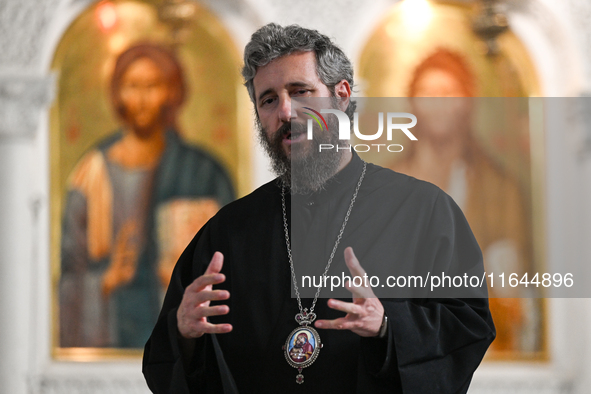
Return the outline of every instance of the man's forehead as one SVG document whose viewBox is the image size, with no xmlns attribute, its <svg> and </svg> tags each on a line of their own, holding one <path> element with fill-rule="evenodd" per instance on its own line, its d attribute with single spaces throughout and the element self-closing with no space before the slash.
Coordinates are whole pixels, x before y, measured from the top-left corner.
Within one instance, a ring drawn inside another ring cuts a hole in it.
<svg viewBox="0 0 591 394">
<path fill-rule="evenodd" d="M 271 88 L 283 87 L 282 85 L 303 83 L 316 83 L 320 81 L 316 69 L 316 59 L 314 51 L 300 52 L 302 51 L 289 54 L 275 59 L 266 65 L 258 68 L 255 75 L 253 82 L 255 90 L 255 97 L 264 90 Z"/>
</svg>

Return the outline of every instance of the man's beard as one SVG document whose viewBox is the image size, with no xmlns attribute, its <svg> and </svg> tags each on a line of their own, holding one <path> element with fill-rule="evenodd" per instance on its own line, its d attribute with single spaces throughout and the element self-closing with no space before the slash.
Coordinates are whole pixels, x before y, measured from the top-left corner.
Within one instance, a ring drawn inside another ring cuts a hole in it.
<svg viewBox="0 0 591 394">
<path fill-rule="evenodd" d="M 348 144 L 341 142 L 341 149 L 336 149 L 339 145 L 338 132 L 338 124 L 331 116 L 328 121 L 328 131 L 320 132 L 316 130 L 311 141 L 307 144 L 302 142 L 291 145 L 291 159 L 286 155 L 282 142 L 283 138 L 290 133 L 297 136 L 303 133 L 307 134 L 307 127 L 295 121 L 283 124 L 269 139 L 265 130 L 257 118 L 257 126 L 259 130 L 259 139 L 266 152 L 271 160 L 273 170 L 284 186 L 290 189 L 292 194 L 305 194 L 322 190 L 328 180 L 336 174 L 341 163 L 341 159 Z M 319 152 L 320 144 L 331 144 L 333 148 Z"/>
</svg>

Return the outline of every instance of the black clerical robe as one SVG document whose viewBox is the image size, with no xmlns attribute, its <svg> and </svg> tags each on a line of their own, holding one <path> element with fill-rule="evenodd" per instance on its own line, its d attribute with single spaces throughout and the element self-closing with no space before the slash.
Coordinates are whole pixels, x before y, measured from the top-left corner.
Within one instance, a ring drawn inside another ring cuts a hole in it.
<svg viewBox="0 0 591 394">
<path fill-rule="evenodd" d="M 235 385 L 240 393 L 462 393 L 467 391 L 472 375 L 496 334 L 486 298 L 441 299 L 423 298 L 388 299 L 379 297 L 389 320 L 386 338 L 363 338 L 347 330 L 318 330 L 324 346 L 315 362 L 303 370 L 304 384 L 296 384 L 297 371 L 286 362 L 282 348 L 290 332 L 298 325 L 293 318 L 299 310 L 294 297 L 283 226 L 280 183 L 276 180 L 261 187 L 249 195 L 226 206 L 201 229 L 180 258 L 174 271 L 159 319 L 144 352 L 143 371 L 150 388 L 154 393 L 221 393 Z M 385 265 L 399 268 L 398 272 L 411 272 L 414 265 L 449 268 L 467 260 L 469 266 L 482 267 L 481 253 L 462 213 L 452 199 L 433 185 L 368 163 L 366 174 L 329 274 L 348 273 L 344 264 L 343 249 L 352 246 L 361 264 L 368 273 Z M 288 216 L 294 240 L 295 270 L 308 270 L 299 261 L 313 261 L 318 276 L 322 273 L 362 171 L 362 161 L 355 154 L 352 161 L 327 184 L 326 190 L 307 196 L 287 197 Z M 231 323 L 233 332 L 213 336 L 207 334 L 197 340 L 195 352 L 190 364 L 184 365 L 179 347 L 176 315 L 184 290 L 194 279 L 203 274 L 215 250 L 224 253 L 223 272 L 228 279 L 217 287 L 230 291 L 229 315 L 209 318 L 212 323 Z M 325 289 L 314 311 L 320 319 L 334 319 L 345 314 L 328 308 Z M 303 298 L 303 306 L 310 308 L 311 298 Z"/>
</svg>

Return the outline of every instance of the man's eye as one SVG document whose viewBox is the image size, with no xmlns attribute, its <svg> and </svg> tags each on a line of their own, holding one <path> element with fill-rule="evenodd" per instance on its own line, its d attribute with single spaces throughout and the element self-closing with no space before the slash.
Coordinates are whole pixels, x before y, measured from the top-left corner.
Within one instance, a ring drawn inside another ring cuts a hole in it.
<svg viewBox="0 0 591 394">
<path fill-rule="evenodd" d="M 263 100 L 262 99 L 261 106 L 262 106 L 271 104 L 274 100 L 274 98 L 267 98 Z"/>
<path fill-rule="evenodd" d="M 309 92 L 309 90 L 305 89 L 300 89 L 295 92 L 298 95 L 303 95 Z"/>
</svg>

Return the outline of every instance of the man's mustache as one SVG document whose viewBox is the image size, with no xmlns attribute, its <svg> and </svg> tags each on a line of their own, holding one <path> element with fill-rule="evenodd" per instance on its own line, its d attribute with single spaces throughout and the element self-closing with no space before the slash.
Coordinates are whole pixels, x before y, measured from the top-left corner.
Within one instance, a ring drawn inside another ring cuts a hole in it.
<svg viewBox="0 0 591 394">
<path fill-rule="evenodd" d="M 302 124 L 298 122 L 292 122 L 294 121 L 285 123 L 277 129 L 274 136 L 273 136 L 275 140 L 280 140 L 289 135 L 290 133 L 295 134 L 299 134 L 307 132 L 307 127 Z"/>
</svg>

